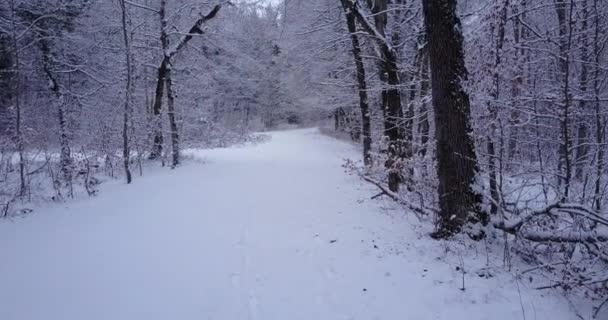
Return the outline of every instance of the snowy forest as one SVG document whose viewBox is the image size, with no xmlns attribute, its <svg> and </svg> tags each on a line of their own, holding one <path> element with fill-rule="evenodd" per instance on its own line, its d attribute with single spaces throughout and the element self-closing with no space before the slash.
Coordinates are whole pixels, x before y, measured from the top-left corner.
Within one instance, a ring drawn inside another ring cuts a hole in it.
<svg viewBox="0 0 608 320">
<path fill-rule="evenodd" d="M 284 136 L 279 133 L 317 128 L 320 136 L 354 147 L 357 153 L 337 159 L 341 173 L 365 187 L 365 201 L 392 207 L 392 215 L 413 217 L 433 250 L 460 247 L 458 274 L 465 290 L 465 277 L 495 278 L 494 265 L 532 288 L 566 297 L 573 312 L 562 319 L 608 319 L 608 44 L 608 2 L 604 0 L 314 0 L 254 1 L 238 0 L 0 0 L 0 222 L 7 221 L 0 232 L 15 227 L 7 222 L 30 218 L 44 207 L 103 197 L 105 184 L 130 192 L 161 173 L 176 177 L 197 162 L 198 152 L 265 145 Z M 284 185 L 306 183 L 308 173 L 289 175 L 318 160 L 295 141 L 283 144 L 303 162 L 282 172 Z M 249 298 L 249 318 L 241 314 L 230 319 L 281 319 L 259 311 L 262 300 Z M 516 314 L 523 319 L 557 319 L 557 311 L 534 315 L 518 300 Z M 479 252 L 486 266 L 467 272 L 462 252 Z M 190 186 L 155 184 L 148 189 L 170 204 L 169 190 Z M 235 191 L 224 196 L 225 201 L 245 201 L 250 198 Z M 249 175 L 245 174 L 224 189 L 230 193 Z M 37 319 L 13 313 L 4 319 Z M 213 192 L 196 195 L 204 205 Z M 335 317 L 317 315 L 316 319 L 356 319 Z M 260 160 L 254 155 L 241 165 Z M 386 228 L 396 236 L 404 230 Z M 418 319 L 449 319 L 422 315 Z M 321 139 L 318 148 L 331 148 Z M 128 201 L 148 201 L 145 196 Z M 364 221 L 383 218 L 375 215 Z"/>
</svg>

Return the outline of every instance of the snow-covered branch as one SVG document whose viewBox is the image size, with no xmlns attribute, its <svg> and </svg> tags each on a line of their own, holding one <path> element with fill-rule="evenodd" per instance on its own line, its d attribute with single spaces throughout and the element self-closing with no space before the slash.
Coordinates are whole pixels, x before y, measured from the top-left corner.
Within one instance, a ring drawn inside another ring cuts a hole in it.
<svg viewBox="0 0 608 320">
<path fill-rule="evenodd" d="M 583 242 L 595 243 L 608 241 L 608 220 L 604 218 L 598 213 L 591 209 L 578 204 L 566 203 L 555 203 L 539 210 L 532 210 L 520 216 L 493 222 L 496 228 L 506 232 L 534 242 L 568 242 L 572 243 Z M 589 223 L 601 225 L 590 230 L 553 230 L 549 231 L 536 229 L 532 224 L 533 219 L 542 216 L 556 217 L 560 214 L 566 214 L 588 220 Z"/>
</svg>

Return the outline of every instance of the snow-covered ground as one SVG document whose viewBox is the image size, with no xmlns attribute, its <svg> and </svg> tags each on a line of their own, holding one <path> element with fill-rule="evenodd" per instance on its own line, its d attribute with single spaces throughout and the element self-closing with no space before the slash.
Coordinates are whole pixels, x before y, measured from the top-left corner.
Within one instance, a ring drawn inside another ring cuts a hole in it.
<svg viewBox="0 0 608 320">
<path fill-rule="evenodd" d="M 576 320 L 566 300 L 549 291 L 536 291 L 499 267 L 489 266 L 489 278 L 479 276 L 486 262 L 486 252 L 467 249 L 455 242 L 438 242 L 429 239 L 424 226 L 413 216 L 395 209 L 388 200 L 369 200 L 378 191 L 343 170 L 344 158 L 359 158 L 356 147 L 321 135 L 315 128 L 272 133 L 271 141 L 254 146 L 189 152 L 204 161 L 193 161 L 176 170 L 161 169 L 136 180 L 133 185 L 107 184 L 98 197 L 38 209 L 33 215 L 0 222 L 0 320 L 226 319 L 293 320 L 388 319 L 512 320 L 516 319 Z"/>
</svg>

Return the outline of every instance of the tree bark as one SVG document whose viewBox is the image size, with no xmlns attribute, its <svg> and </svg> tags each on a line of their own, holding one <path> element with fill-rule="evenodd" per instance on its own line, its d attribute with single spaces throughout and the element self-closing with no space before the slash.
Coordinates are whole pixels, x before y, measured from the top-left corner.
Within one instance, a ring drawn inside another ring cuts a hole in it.
<svg viewBox="0 0 608 320">
<path fill-rule="evenodd" d="M 160 35 L 161 45 L 163 52 L 163 58 L 157 70 L 157 82 L 154 101 L 152 111 L 153 109 L 154 123 L 155 129 L 153 141 L 153 147 L 149 157 L 151 159 L 156 159 L 162 155 L 163 143 L 162 121 L 161 117 L 162 109 L 162 98 L 164 94 L 164 86 L 167 82 L 166 78 L 171 62 L 171 58 L 181 51 L 193 37 L 194 34 L 203 34 L 204 30 L 202 28 L 203 24 L 215 17 L 221 8 L 221 4 L 216 5 L 207 15 L 202 16 L 195 22 L 186 35 L 182 36 L 174 46 L 170 48 L 167 33 L 168 23 L 166 19 L 166 0 L 161 0 L 159 12 L 161 23 L 161 30 Z"/>
<path fill-rule="evenodd" d="M 565 2 L 560 0 L 555 2 L 555 8 L 558 21 L 559 45 L 559 50 L 558 63 L 561 75 L 563 99 L 561 107 L 560 122 L 561 140 L 559 150 L 560 159 L 558 163 L 558 185 L 564 189 L 561 196 L 562 201 L 568 201 L 572 174 L 571 151 L 571 139 L 570 128 L 571 116 L 570 67 L 570 53 L 572 38 L 573 10 L 574 2 L 571 1 L 569 10 Z"/>
<path fill-rule="evenodd" d="M 419 154 L 424 157 L 426 156 L 428 147 L 428 143 L 430 135 L 430 124 L 428 118 L 428 108 L 426 99 L 430 88 L 429 69 L 429 64 L 428 49 L 425 48 L 422 57 L 423 61 L 422 64 L 421 77 L 420 94 L 422 101 L 421 106 L 419 111 L 420 115 L 420 121 L 418 129 L 420 137 L 420 141 L 421 145 L 419 150 Z"/>
<path fill-rule="evenodd" d="M 456 0 L 423 0 L 423 9 L 428 41 L 430 58 L 432 95 L 436 128 L 438 190 L 440 211 L 437 231 L 432 236 L 436 238 L 444 238 L 462 230 L 466 222 L 480 222 L 487 225 L 487 216 L 480 211 L 481 197 L 473 188 L 478 171 L 477 160 L 471 135 L 472 131 L 470 121 L 470 103 L 468 95 L 463 89 L 462 81 L 466 80 L 468 74 L 464 61 L 462 27 L 456 12 Z M 484 234 L 472 234 L 477 238 Z"/>
<path fill-rule="evenodd" d="M 353 57 L 356 69 L 356 77 L 358 86 L 359 104 L 361 116 L 363 155 L 364 164 L 367 166 L 371 165 L 372 161 L 371 154 L 371 145 L 372 141 L 371 134 L 371 122 L 370 115 L 367 92 L 367 87 L 365 70 L 361 53 L 361 47 L 356 32 L 356 18 L 350 7 L 354 5 L 348 0 L 340 0 L 345 13 L 348 31 L 350 35 L 351 40 Z"/>
<path fill-rule="evenodd" d="M 374 15 L 375 26 L 371 25 L 360 11 L 355 0 L 351 7 L 353 13 L 365 31 L 376 40 L 380 54 L 381 61 L 379 65 L 380 77 L 385 84 L 386 88 L 382 90 L 382 107 L 384 118 L 384 134 L 388 139 L 388 158 L 384 166 L 388 169 L 388 181 L 389 189 L 393 192 L 398 192 L 402 179 L 401 174 L 403 154 L 403 146 L 405 135 L 404 131 L 399 122 L 403 119 L 403 112 L 401 104 L 401 97 L 398 87 L 400 83 L 398 65 L 397 61 L 398 57 L 395 50 L 385 37 L 385 29 L 387 20 L 386 7 L 386 0 L 373 0 L 368 2 L 371 6 L 372 12 Z"/>
<path fill-rule="evenodd" d="M 167 68 L 170 62 L 170 58 L 168 55 L 168 36 L 166 31 L 168 27 L 168 24 L 166 18 L 166 0 L 161 0 L 159 12 L 160 26 L 160 37 L 161 49 L 163 53 L 163 58 L 157 70 L 157 83 L 155 92 L 155 96 L 153 104 L 153 122 L 154 130 L 153 147 L 149 157 L 150 160 L 162 157 L 164 138 L 163 134 L 162 115 L 162 101 L 164 94 L 164 88 L 166 81 Z"/>
<path fill-rule="evenodd" d="M 167 71 L 165 79 L 166 80 L 167 98 L 168 111 L 168 115 L 170 126 L 171 133 L 172 151 L 172 169 L 179 165 L 180 160 L 179 141 L 179 137 L 174 101 L 174 95 L 171 75 L 171 71 L 170 67 Z"/>
<path fill-rule="evenodd" d="M 594 24 L 594 45 L 593 49 L 594 53 L 594 69 L 593 78 L 595 114 L 596 136 L 597 155 L 596 174 L 594 189 L 594 207 L 597 211 L 601 211 L 603 197 L 602 186 L 602 177 L 604 173 L 604 159 L 605 155 L 604 148 L 604 138 L 606 122 L 606 117 L 600 105 L 600 93 L 602 80 L 600 77 L 600 63 L 602 51 L 603 50 L 600 44 L 600 31 L 601 33 L 600 19 L 598 7 L 598 0 L 594 0 L 593 4 L 595 13 Z"/>
<path fill-rule="evenodd" d="M 588 147 L 588 135 L 587 124 L 585 118 L 587 104 L 586 100 L 588 84 L 588 48 L 589 44 L 587 39 L 588 25 L 588 21 L 589 17 L 587 5 L 587 0 L 583 0 L 582 6 L 581 29 L 581 40 L 580 55 L 581 65 L 579 83 L 579 90 L 582 97 L 581 101 L 579 102 L 578 111 L 584 114 L 582 116 L 577 116 L 578 122 L 576 154 L 575 159 L 575 171 L 574 175 L 575 179 L 581 181 L 583 177 L 584 166 L 586 162 L 589 148 Z"/>
<path fill-rule="evenodd" d="M 51 66 L 50 47 L 46 39 L 42 39 L 40 43 L 42 54 L 43 70 L 49 81 L 49 87 L 58 100 L 58 108 L 57 112 L 59 128 L 60 158 L 60 165 L 62 176 L 64 181 L 71 189 L 71 185 L 73 176 L 73 163 L 71 155 L 70 142 L 66 117 L 66 106 L 65 95 L 60 84 L 54 75 Z"/>
<path fill-rule="evenodd" d="M 121 12 L 121 18 L 124 44 L 125 46 L 125 54 L 127 73 L 124 108 L 123 113 L 123 130 L 122 134 L 123 142 L 123 161 L 127 184 L 130 184 L 132 180 L 132 175 L 129 167 L 130 161 L 129 132 L 129 126 L 132 102 L 132 77 L 131 54 L 131 50 L 127 27 L 127 10 L 125 4 L 125 0 L 120 0 Z"/>
<path fill-rule="evenodd" d="M 490 196 L 492 200 L 490 206 L 490 213 L 494 215 L 498 212 L 498 205 L 500 201 L 497 179 L 497 168 L 496 163 L 497 157 L 495 145 L 493 138 L 496 130 L 496 122 L 498 119 L 498 108 L 497 104 L 500 96 L 500 74 L 499 69 L 501 65 L 502 51 L 505 35 L 505 27 L 507 20 L 507 9 L 509 5 L 509 0 L 503 0 L 502 5 L 498 7 L 497 16 L 497 38 L 496 36 L 494 63 L 492 73 L 492 84 L 489 91 L 490 101 L 486 104 L 490 113 L 490 133 L 488 138 L 487 147 L 489 169 L 489 178 Z"/>
<path fill-rule="evenodd" d="M 12 31 L 12 36 L 14 60 L 14 90 L 13 94 L 15 105 L 15 137 L 19 159 L 20 190 L 19 195 L 21 197 L 25 196 L 27 188 L 25 169 L 24 141 L 22 131 L 22 114 L 20 96 L 20 61 L 19 48 L 16 23 L 15 8 L 14 0 L 11 0 L 10 3 Z"/>
</svg>

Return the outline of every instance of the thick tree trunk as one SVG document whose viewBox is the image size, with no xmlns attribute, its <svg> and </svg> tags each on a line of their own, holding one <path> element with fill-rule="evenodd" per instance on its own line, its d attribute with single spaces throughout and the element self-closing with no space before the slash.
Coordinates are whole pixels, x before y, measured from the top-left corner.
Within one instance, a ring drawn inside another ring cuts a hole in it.
<svg viewBox="0 0 608 320">
<path fill-rule="evenodd" d="M 358 87 L 360 114 L 361 112 L 361 119 L 363 154 L 364 165 L 369 166 L 372 162 L 371 153 L 371 145 L 372 141 L 371 134 L 371 122 L 370 115 L 367 92 L 367 87 L 365 70 L 361 53 L 361 47 L 356 32 L 356 18 L 351 9 L 352 3 L 348 0 L 341 0 L 343 9 L 345 13 L 348 31 L 350 35 L 352 47 L 352 51 L 356 69 L 356 75 Z"/>
<path fill-rule="evenodd" d="M 438 190 L 439 194 L 440 218 L 437 232 L 432 235 L 436 238 L 443 238 L 460 231 L 467 221 L 487 223 L 487 216 L 481 213 L 480 208 L 481 197 L 473 188 L 478 171 L 478 165 L 471 133 L 469 98 L 461 83 L 468 78 L 464 60 L 462 28 L 456 13 L 456 0 L 423 0 L 423 8 L 429 48 L 431 71 L 432 94 L 436 128 Z M 478 237 L 484 234 L 474 234 Z"/>
</svg>

